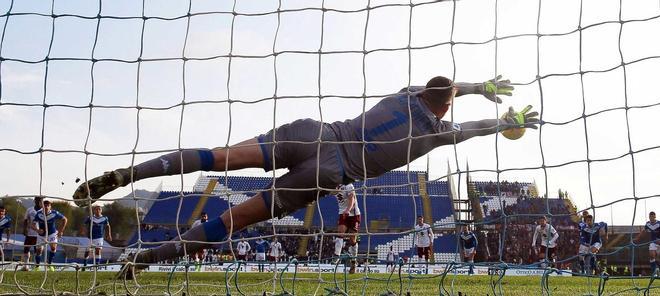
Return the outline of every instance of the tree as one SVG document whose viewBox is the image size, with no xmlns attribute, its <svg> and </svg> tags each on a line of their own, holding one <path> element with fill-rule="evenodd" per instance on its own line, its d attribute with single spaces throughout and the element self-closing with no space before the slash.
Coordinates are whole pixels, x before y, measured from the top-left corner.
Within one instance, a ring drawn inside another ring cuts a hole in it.
<svg viewBox="0 0 660 296">
<path fill-rule="evenodd" d="M 135 229 L 135 225 L 139 224 L 136 216 L 135 209 L 130 208 L 122 206 L 119 202 L 114 202 L 104 205 L 102 208 L 103 215 L 108 217 L 111 225 L 114 238 L 121 240 L 126 240 L 130 238 L 128 236 L 132 234 Z"/>
</svg>

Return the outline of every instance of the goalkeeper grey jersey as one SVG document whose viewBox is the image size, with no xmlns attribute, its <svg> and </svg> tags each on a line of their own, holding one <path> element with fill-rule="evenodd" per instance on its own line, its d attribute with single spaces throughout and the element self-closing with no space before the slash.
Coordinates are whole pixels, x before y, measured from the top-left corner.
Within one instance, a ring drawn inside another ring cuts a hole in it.
<svg viewBox="0 0 660 296">
<path fill-rule="evenodd" d="M 363 180 L 366 172 L 366 177 L 375 177 L 402 166 L 419 157 L 424 155 L 439 146 L 454 143 L 454 134 L 457 142 L 462 141 L 461 125 L 440 120 L 430 111 L 415 93 L 408 94 L 405 88 L 397 94 L 384 98 L 372 108 L 354 119 L 332 123 L 331 127 L 340 142 L 352 141 L 357 143 L 340 143 L 340 151 L 343 157 L 344 172 L 347 177 L 356 180 Z M 418 92 L 425 87 L 410 87 L 410 92 Z M 363 138 L 366 143 L 362 144 Z"/>
</svg>

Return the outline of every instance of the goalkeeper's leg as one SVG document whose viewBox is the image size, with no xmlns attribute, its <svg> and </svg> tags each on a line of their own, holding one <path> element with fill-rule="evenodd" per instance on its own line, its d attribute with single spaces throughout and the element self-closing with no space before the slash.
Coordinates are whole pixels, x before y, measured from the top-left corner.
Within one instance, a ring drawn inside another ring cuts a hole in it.
<svg viewBox="0 0 660 296">
<path fill-rule="evenodd" d="M 180 238 L 176 238 L 157 247 L 140 252 L 133 259 L 135 264 L 134 268 L 130 262 L 120 271 L 117 277 L 131 279 L 136 273 L 145 268 L 151 263 L 170 260 L 188 254 L 193 254 L 205 248 L 208 248 L 210 242 L 219 242 L 224 240 L 232 232 L 238 231 L 252 224 L 270 219 L 271 215 L 270 209 L 267 208 L 261 193 L 259 193 L 246 201 L 233 207 L 230 214 L 229 210 L 225 211 L 220 217 L 201 224 L 180 235 Z"/>
<path fill-rule="evenodd" d="M 87 199 L 88 195 L 93 201 L 116 189 L 127 185 L 131 182 L 153 177 L 183 174 L 199 171 L 226 171 L 247 168 L 264 168 L 263 154 L 256 138 L 239 143 L 228 148 L 204 149 L 192 149 L 173 152 L 139 164 L 131 168 L 118 169 L 104 174 L 81 184 L 73 194 L 74 201 L 80 206 L 87 206 L 89 203 Z"/>
<path fill-rule="evenodd" d="M 182 234 L 180 238 L 177 238 L 158 247 L 147 250 L 138 254 L 135 259 L 135 263 L 151 263 L 168 260 L 174 258 L 179 257 L 184 255 L 184 249 L 188 254 L 197 252 L 202 249 L 208 247 L 208 242 L 219 242 L 224 240 L 232 229 L 236 232 L 252 224 L 266 220 L 271 218 L 270 209 L 267 208 L 261 193 L 260 193 L 242 203 L 232 207 L 230 216 L 229 211 L 225 211 L 220 217 L 209 221 L 193 228 Z"/>
</svg>

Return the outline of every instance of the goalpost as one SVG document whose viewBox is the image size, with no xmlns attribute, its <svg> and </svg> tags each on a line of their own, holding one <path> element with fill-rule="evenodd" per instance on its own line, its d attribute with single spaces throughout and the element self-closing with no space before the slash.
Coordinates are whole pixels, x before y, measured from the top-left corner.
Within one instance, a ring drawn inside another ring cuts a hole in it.
<svg viewBox="0 0 660 296">
<path fill-rule="evenodd" d="M 470 98 L 457 98 L 444 121 L 460 122 L 482 118 L 500 118 L 510 104 L 518 110 L 529 104 L 539 111 L 542 124 L 515 142 L 499 134 L 439 148 L 423 160 L 414 161 L 403 168 L 406 180 L 397 184 L 370 186 L 366 180 L 356 190 L 363 219 L 359 234 L 367 248 L 360 277 L 345 277 L 347 269 L 335 263 L 331 281 L 322 274 L 322 258 L 307 261 L 294 259 L 274 265 L 281 269 L 262 281 L 242 280 L 246 262 L 234 260 L 225 264 L 221 281 L 200 284 L 191 279 L 196 264 L 190 260 L 164 265 L 169 275 L 166 285 L 116 280 L 115 284 L 101 281 L 98 272 L 120 266 L 117 261 L 91 265 L 91 283 L 80 283 L 82 267 L 75 262 L 58 265 L 64 270 L 75 271 L 76 288 L 60 290 L 45 284 L 58 274 L 46 270 L 34 274 L 40 282 L 26 284 L 18 280 L 22 265 L 3 258 L 0 287 L 27 294 L 58 293 L 88 294 L 111 288 L 114 293 L 140 294 L 155 288 L 170 293 L 189 293 L 194 287 L 209 287 L 221 292 L 242 294 L 242 287 L 267 286 L 261 293 L 295 294 L 298 281 L 314 286 L 314 294 L 364 294 L 373 282 L 387 282 L 382 293 L 405 294 L 420 280 L 433 280 L 440 295 L 453 295 L 463 288 L 454 283 L 471 265 L 462 261 L 458 231 L 467 219 L 459 214 L 445 221 L 426 221 L 439 233 L 456 236 L 454 259 L 440 258 L 429 264 L 439 273 L 426 275 L 415 263 L 401 260 L 382 277 L 371 276 L 368 267 L 385 263 L 374 259 L 372 240 L 387 236 L 414 237 L 412 220 L 408 228 L 385 233 L 370 229 L 375 213 L 365 206 L 379 188 L 403 188 L 397 195 L 410 197 L 410 217 L 424 216 L 431 203 L 419 188 L 445 181 L 451 197 L 470 201 L 472 211 L 482 212 L 480 221 L 468 221 L 497 251 L 473 265 L 491 276 L 488 293 L 505 294 L 504 279 L 515 274 L 529 272 L 539 275 L 539 291 L 548 296 L 560 282 L 549 277 L 559 273 L 587 279 L 580 293 L 653 293 L 658 287 L 644 262 L 651 242 L 637 237 L 648 213 L 660 205 L 657 184 L 660 149 L 655 120 L 660 114 L 660 100 L 653 91 L 660 67 L 660 40 L 653 35 L 660 27 L 659 1 L 571 1 L 457 0 L 340 2 L 323 0 L 312 3 L 280 0 L 267 2 L 141 1 L 25 2 L 12 0 L 0 5 L 0 160 L 6 173 L 0 187 L 5 205 L 38 196 L 54 201 L 69 201 L 80 177 L 83 182 L 107 170 L 136 164 L 160 154 L 190 148 L 226 147 L 302 117 L 331 122 L 355 117 L 403 87 L 425 84 L 428 79 L 439 74 L 458 82 L 487 81 L 501 75 L 513 81 L 516 91 L 500 105 Z M 138 239 L 131 251 L 156 244 L 143 238 L 141 205 L 168 200 L 178 201 L 172 237 L 179 237 L 188 223 L 179 218 L 186 202 L 205 194 L 222 200 L 232 207 L 260 188 L 234 190 L 227 185 L 232 174 L 223 172 L 216 179 L 222 184 L 190 190 L 198 175 L 175 176 L 133 184 L 100 200 L 105 203 L 127 194 L 135 207 L 131 217 Z M 598 254 L 602 272 L 588 275 L 570 270 L 578 259 L 577 220 L 554 200 L 556 191 L 579 211 L 587 209 L 597 222 L 606 221 L 615 240 Z M 522 261 L 526 232 L 540 215 L 548 217 L 551 224 L 559 223 L 562 243 L 576 248 L 555 262 L 567 269 Z M 280 222 L 270 221 L 258 238 L 286 237 L 320 241 L 316 252 L 323 255 L 326 241 L 337 235 L 318 199 L 313 212 L 320 217 L 319 233 L 282 233 Z M 538 190 L 542 203 L 505 195 L 504 182 L 518 181 Z M 136 195 L 136 188 L 153 188 L 164 179 L 167 184 L 177 184 L 177 194 L 164 198 Z M 627 273 L 609 274 L 605 260 L 615 261 L 627 255 Z M 20 254 L 20 224 L 15 224 L 11 241 L 4 248 Z M 476 179 L 495 182 L 495 194 L 480 196 Z M 627 289 L 608 291 L 608 282 L 626 280 Z M 66 247 L 80 247 L 73 239 L 59 242 Z M 7 212 L 16 221 L 23 221 L 22 212 Z M 105 245 L 106 250 L 128 253 L 124 248 Z M 350 283 L 360 283 L 361 291 L 347 290 Z M 242 240 L 231 236 L 224 248 Z M 301 272 L 302 265 L 308 265 L 311 275 Z M 268 176 L 274 179 L 283 173 L 277 170 Z M 408 249 L 398 252 L 400 258 L 410 254 Z M 500 208 L 482 208 L 489 202 Z"/>
</svg>

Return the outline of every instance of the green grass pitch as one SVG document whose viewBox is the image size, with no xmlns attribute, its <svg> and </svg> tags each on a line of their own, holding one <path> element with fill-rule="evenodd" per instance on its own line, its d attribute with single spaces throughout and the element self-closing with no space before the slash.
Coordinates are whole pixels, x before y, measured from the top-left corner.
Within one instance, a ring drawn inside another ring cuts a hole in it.
<svg viewBox="0 0 660 296">
<path fill-rule="evenodd" d="M 285 274 L 283 279 L 284 289 L 280 286 L 280 279 L 273 281 L 273 273 L 239 273 L 238 278 L 234 278 L 235 273 L 188 273 L 188 279 L 184 273 L 143 273 L 138 278 L 139 287 L 132 281 L 115 280 L 112 272 L 98 272 L 95 279 L 94 272 L 80 272 L 78 276 L 73 272 L 49 272 L 46 277 L 44 272 L 23 272 L 5 271 L 0 287 L 0 295 L 29 294 L 90 294 L 94 295 L 103 294 L 109 295 L 114 294 L 165 295 L 169 293 L 179 295 L 253 295 L 293 293 L 295 288 L 295 295 L 327 295 L 337 287 L 345 289 L 348 295 L 382 295 L 389 290 L 397 294 L 401 291 L 404 296 L 408 292 L 412 295 L 440 295 L 440 276 L 416 276 L 412 279 L 404 275 L 401 282 L 396 274 L 388 284 L 387 275 L 371 275 L 365 280 L 365 274 L 350 275 L 345 282 L 344 274 L 336 274 L 336 283 L 333 274 L 322 274 L 320 278 L 318 274 L 299 274 L 294 284 L 291 274 Z M 492 289 L 490 276 L 446 276 L 444 288 L 451 293 L 442 295 L 464 295 L 499 295 L 500 291 L 496 285 L 496 294 Z M 599 280 L 580 277 L 549 277 L 549 290 L 552 295 L 598 295 Z M 540 276 L 509 276 L 502 280 L 501 288 L 504 295 L 543 295 Z M 643 291 L 634 288 L 644 289 L 649 283 L 649 279 L 628 279 L 610 279 L 606 283 L 603 295 L 644 295 Z M 650 295 L 660 295 L 660 288 L 651 289 Z M 225 286 L 227 275 L 229 279 L 229 292 Z"/>
</svg>

